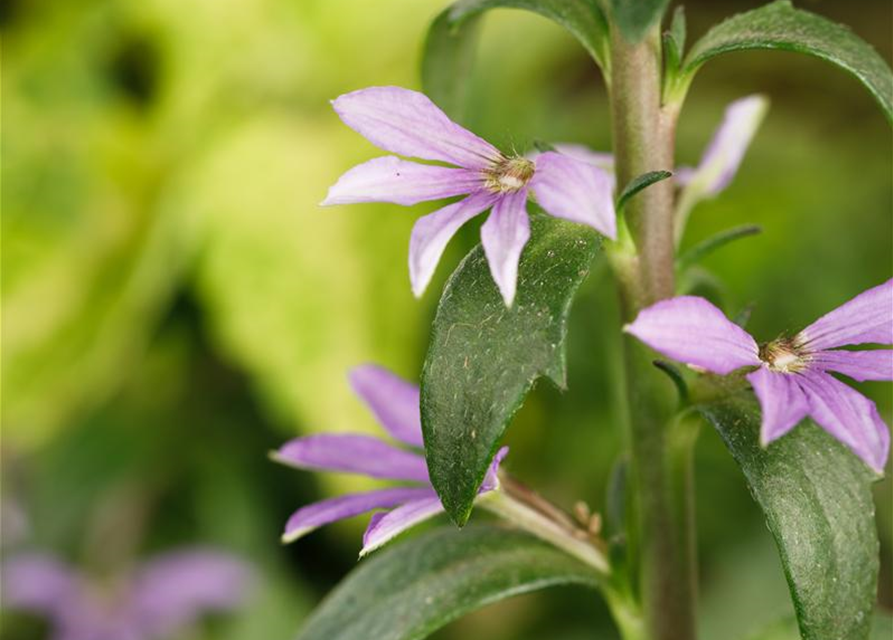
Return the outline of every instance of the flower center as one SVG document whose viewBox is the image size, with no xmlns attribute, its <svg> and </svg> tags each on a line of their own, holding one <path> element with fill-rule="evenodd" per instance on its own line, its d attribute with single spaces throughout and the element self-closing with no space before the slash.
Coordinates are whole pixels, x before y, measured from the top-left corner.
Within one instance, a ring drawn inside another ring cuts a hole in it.
<svg viewBox="0 0 893 640">
<path fill-rule="evenodd" d="M 525 187 L 534 174 L 535 166 L 533 162 L 523 157 L 513 157 L 502 159 L 487 169 L 484 178 L 485 186 L 490 192 L 500 194 L 515 192 Z"/>
<path fill-rule="evenodd" d="M 795 373 L 803 370 L 807 367 L 808 359 L 803 351 L 791 338 L 779 338 L 774 341 L 761 345 L 759 351 L 759 357 L 766 364 L 770 370 L 783 373 Z"/>
</svg>

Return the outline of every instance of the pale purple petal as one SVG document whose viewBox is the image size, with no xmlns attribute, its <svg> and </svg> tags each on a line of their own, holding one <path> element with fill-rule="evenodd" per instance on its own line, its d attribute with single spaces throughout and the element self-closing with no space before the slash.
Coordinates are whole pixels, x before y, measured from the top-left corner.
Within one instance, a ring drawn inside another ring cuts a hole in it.
<svg viewBox="0 0 893 640">
<path fill-rule="evenodd" d="M 356 367 L 349 373 L 350 383 L 355 392 L 370 409 L 378 421 L 395 439 L 415 447 L 423 447 L 423 441 L 420 414 L 420 402 L 419 387 L 409 382 L 380 366 L 369 364 Z"/>
<path fill-rule="evenodd" d="M 516 293 L 518 266 L 521 253 L 530 236 L 529 221 L 526 210 L 527 189 L 522 189 L 516 192 L 505 194 L 495 204 L 490 215 L 481 228 L 481 238 L 484 251 L 488 261 L 491 273 L 507 307 L 511 307 Z"/>
<path fill-rule="evenodd" d="M 752 95 L 731 103 L 725 112 L 723 120 L 708 146 L 698 167 L 694 171 L 677 173 L 676 179 L 678 184 L 689 184 L 705 196 L 713 196 L 725 189 L 734 177 L 753 138 L 768 108 L 768 101 L 764 96 Z"/>
<path fill-rule="evenodd" d="M 893 278 L 883 284 L 866 291 L 820 318 L 802 331 L 798 336 L 800 342 L 810 350 L 819 351 L 847 345 L 868 343 L 893 344 Z"/>
<path fill-rule="evenodd" d="M 482 169 L 501 158 L 500 152 L 490 144 L 452 121 L 424 94 L 398 87 L 387 86 L 367 88 L 342 95 L 332 102 L 334 109 L 345 123 L 380 148 L 400 155 L 445 162 L 471 169 Z"/>
<path fill-rule="evenodd" d="M 376 478 L 429 482 L 426 463 L 422 456 L 396 448 L 376 438 L 357 434 L 318 434 L 291 440 L 270 456 L 275 460 L 300 469 L 337 471 L 360 474 Z"/>
<path fill-rule="evenodd" d="M 761 367 L 746 376 L 751 384 L 761 405 L 762 419 L 760 439 L 763 446 L 784 435 L 806 417 L 810 408 L 806 397 L 798 385 L 796 375 L 769 371 L 766 367 Z"/>
<path fill-rule="evenodd" d="M 807 396 L 810 406 L 810 413 L 816 423 L 848 447 L 869 466 L 878 473 L 882 473 L 889 452 L 890 434 L 887 426 L 880 417 L 874 403 L 860 393 L 828 374 L 818 371 L 808 371 L 800 377 L 801 387 Z"/>
<path fill-rule="evenodd" d="M 536 156 L 536 170 L 530 184 L 538 203 L 551 215 L 591 226 L 609 238 L 616 239 L 616 215 L 613 199 L 614 180 L 609 173 L 590 164 L 556 152 L 547 152 Z"/>
<path fill-rule="evenodd" d="M 494 490 L 499 486 L 498 475 L 499 466 L 509 451 L 508 446 L 502 446 L 497 452 L 493 459 L 480 488 L 478 493 L 483 493 Z"/>
<path fill-rule="evenodd" d="M 400 159 L 395 156 L 387 156 L 370 160 L 349 170 L 330 188 L 326 199 L 322 202 L 322 206 L 369 202 L 388 202 L 403 205 L 412 205 L 420 202 L 445 198 L 466 194 L 480 187 L 482 182 L 479 172 L 465 169 L 421 164 Z"/>
<path fill-rule="evenodd" d="M 613 175 L 615 165 L 614 158 L 611 153 L 601 152 L 597 152 L 582 144 L 570 143 L 557 143 L 552 146 L 557 152 L 570 157 L 593 165 Z"/>
<path fill-rule="evenodd" d="M 810 366 L 822 370 L 838 372 L 859 381 L 888 381 L 893 380 L 893 350 L 852 351 L 836 350 L 818 352 L 810 356 Z"/>
<path fill-rule="evenodd" d="M 79 578 L 69 566 L 48 555 L 29 553 L 10 557 L 0 565 L 0 574 L 2 574 L 2 597 L 4 606 L 39 613 L 55 618 L 62 616 L 79 598 Z"/>
<path fill-rule="evenodd" d="M 703 298 L 690 296 L 682 296 L 659 302 L 641 311 L 634 322 L 624 327 L 624 331 L 630 333 L 655 350 L 675 360 L 723 375 L 742 367 L 759 365 L 759 349 L 752 337 L 737 325 L 727 319 L 719 309 Z"/>
<path fill-rule="evenodd" d="M 294 541 L 320 527 L 338 520 L 349 518 L 376 509 L 389 509 L 407 502 L 430 496 L 431 490 L 426 487 L 395 487 L 358 494 L 346 495 L 310 504 L 296 511 L 288 520 L 281 540 L 286 543 Z"/>
<path fill-rule="evenodd" d="M 376 514 L 366 531 L 363 540 L 363 547 L 360 552 L 361 557 L 380 547 L 401 533 L 418 524 L 444 511 L 442 504 L 432 489 L 429 497 L 418 499 L 407 503 L 383 515 Z"/>
<path fill-rule="evenodd" d="M 493 205 L 498 198 L 494 195 L 483 191 L 472 195 L 462 201 L 451 204 L 419 219 L 413 228 L 410 240 L 409 257 L 410 278 L 414 295 L 420 297 L 431 280 L 437 265 L 449 241 L 463 224 Z"/>
<path fill-rule="evenodd" d="M 170 636 L 198 619 L 202 614 L 213 611 L 231 610 L 243 602 L 252 577 L 252 571 L 245 562 L 225 553 L 209 549 L 192 549 L 165 554 L 147 563 L 135 578 L 133 590 L 133 602 L 134 614 L 143 629 L 149 631 L 152 637 Z"/>
</svg>

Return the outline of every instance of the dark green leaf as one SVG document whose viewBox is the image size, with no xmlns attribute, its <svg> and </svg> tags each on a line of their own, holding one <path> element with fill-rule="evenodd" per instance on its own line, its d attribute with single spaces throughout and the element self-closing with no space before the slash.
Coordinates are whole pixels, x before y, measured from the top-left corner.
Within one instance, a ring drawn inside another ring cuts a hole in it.
<svg viewBox="0 0 893 640">
<path fill-rule="evenodd" d="M 641 41 L 649 28 L 659 22 L 668 4 L 668 0 L 611 0 L 611 6 L 614 19 L 626 39 L 634 43 Z"/>
<path fill-rule="evenodd" d="M 873 48 L 845 27 L 818 15 L 794 8 L 788 0 L 778 0 L 774 3 L 732 17 L 713 28 L 693 46 L 684 63 L 684 72 L 690 76 L 707 60 L 726 52 L 753 49 L 782 49 L 811 55 L 831 62 L 859 79 L 878 102 L 889 120 L 893 121 L 893 75 L 888 65 Z"/>
<path fill-rule="evenodd" d="M 673 175 L 670 171 L 652 171 L 640 175 L 630 181 L 625 187 L 617 200 L 616 207 L 620 211 L 629 200 L 639 192 L 657 182 L 667 179 Z"/>
<path fill-rule="evenodd" d="M 677 267 L 680 269 L 685 269 L 697 263 L 709 254 L 734 241 L 742 238 L 758 234 L 762 232 L 762 228 L 755 225 L 746 225 L 725 230 L 714 235 L 695 245 L 677 258 Z"/>
<path fill-rule="evenodd" d="M 475 51 L 479 19 L 486 10 L 498 8 L 511 8 L 531 11 L 556 22 L 575 36 L 598 64 L 604 69 L 607 62 L 607 28 L 604 16 L 594 0 L 460 0 L 447 8 L 434 20 L 429 29 L 422 58 L 422 80 L 424 90 L 438 105 L 455 118 L 461 119 L 469 84 L 468 79 Z"/>
<path fill-rule="evenodd" d="M 491 526 L 474 526 L 462 531 L 440 529 L 387 549 L 361 564 L 327 598 L 306 623 L 298 640 L 414 640 L 423 638 L 461 615 L 508 597 L 552 586 L 573 584 L 595 588 L 599 577 L 590 567 L 537 539 L 523 533 Z"/>
<path fill-rule="evenodd" d="M 596 233 L 588 227 L 541 215 L 532 218 L 531 238 L 521 257 L 516 298 L 512 309 L 507 309 L 494 284 L 484 252 L 480 246 L 467 255 L 446 284 L 433 325 L 431 339 L 421 379 L 421 409 L 427 459 L 432 482 L 450 516 L 459 526 L 466 522 L 479 487 L 504 430 L 537 378 L 546 375 L 561 387 L 565 387 L 565 349 L 566 321 L 573 295 L 588 272 L 590 263 L 600 247 Z"/>
<path fill-rule="evenodd" d="M 875 598 L 878 572 L 878 542 L 874 519 L 874 507 L 870 486 L 874 476 L 860 460 L 829 435 L 807 420 L 765 449 L 759 445 L 760 414 L 755 401 L 742 397 L 699 408 L 717 429 L 743 471 L 751 492 L 763 511 L 778 548 L 792 595 L 802 636 L 806 640 L 864 640 L 868 635 Z"/>
</svg>

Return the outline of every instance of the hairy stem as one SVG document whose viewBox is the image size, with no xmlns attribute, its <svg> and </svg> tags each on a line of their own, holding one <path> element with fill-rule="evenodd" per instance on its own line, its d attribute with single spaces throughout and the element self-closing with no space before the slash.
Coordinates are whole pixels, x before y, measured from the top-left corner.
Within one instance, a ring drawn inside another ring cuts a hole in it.
<svg viewBox="0 0 893 640">
<path fill-rule="evenodd" d="M 629 407 L 628 445 L 630 450 L 631 490 L 627 534 L 634 582 L 642 602 L 646 637 L 650 640 L 694 640 L 696 587 L 689 460 L 693 440 L 677 439 L 667 432 L 676 409 L 673 386 L 667 376 L 652 365 L 654 354 L 631 337 L 624 338 L 625 377 Z M 659 27 L 655 27 L 639 44 L 628 43 L 616 30 L 612 33 L 611 94 L 615 159 L 618 185 L 623 185 L 647 171 L 672 170 L 677 108 L 661 109 L 661 60 Z M 674 198 L 672 181 L 668 180 L 652 185 L 629 201 L 625 213 L 631 244 L 616 251 L 611 261 L 618 279 L 625 322 L 631 321 L 641 308 L 674 294 Z"/>
</svg>

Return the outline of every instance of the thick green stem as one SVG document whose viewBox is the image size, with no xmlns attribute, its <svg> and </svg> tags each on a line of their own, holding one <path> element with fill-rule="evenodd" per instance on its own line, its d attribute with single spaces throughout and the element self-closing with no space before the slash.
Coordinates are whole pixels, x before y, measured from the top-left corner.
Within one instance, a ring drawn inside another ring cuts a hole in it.
<svg viewBox="0 0 893 640">
<path fill-rule="evenodd" d="M 669 431 L 676 409 L 674 388 L 667 376 L 652 365 L 654 353 L 629 336 L 624 340 L 627 396 L 629 403 L 629 438 L 631 481 L 630 503 L 632 516 L 628 520 L 628 539 L 637 591 L 641 597 L 646 636 L 650 640 L 694 640 L 696 585 L 689 458 L 692 442 Z M 625 185 L 633 178 L 648 171 L 672 170 L 676 111 L 661 109 L 661 60 L 659 27 L 655 27 L 640 44 L 627 43 L 617 31 L 612 34 L 611 93 L 617 185 Z M 630 322 L 641 308 L 674 294 L 674 198 L 672 182 L 667 180 L 650 186 L 628 202 L 625 213 L 632 246 L 620 248 L 611 258 L 620 286 L 624 320 Z"/>
</svg>

